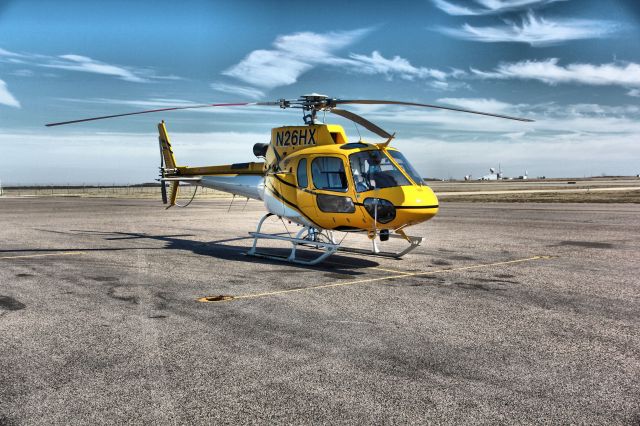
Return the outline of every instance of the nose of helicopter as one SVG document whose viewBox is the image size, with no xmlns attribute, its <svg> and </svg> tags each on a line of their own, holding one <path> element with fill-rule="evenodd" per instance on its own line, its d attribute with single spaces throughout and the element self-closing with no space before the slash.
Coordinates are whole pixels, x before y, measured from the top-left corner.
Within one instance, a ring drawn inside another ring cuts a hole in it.
<svg viewBox="0 0 640 426">
<path fill-rule="evenodd" d="M 408 186 L 385 188 L 359 194 L 360 205 L 367 213 L 363 218 L 364 220 L 377 218 L 378 227 L 389 229 L 397 229 L 427 221 L 436 215 L 438 211 L 438 199 L 430 187 L 426 186 Z"/>
<path fill-rule="evenodd" d="M 408 225 L 413 225 L 430 219 L 436 215 L 439 207 L 437 198 L 432 189 L 427 186 L 423 186 L 417 187 L 414 186 L 410 187 L 403 187 L 404 196 L 402 201 L 396 205 L 397 220 Z"/>
</svg>

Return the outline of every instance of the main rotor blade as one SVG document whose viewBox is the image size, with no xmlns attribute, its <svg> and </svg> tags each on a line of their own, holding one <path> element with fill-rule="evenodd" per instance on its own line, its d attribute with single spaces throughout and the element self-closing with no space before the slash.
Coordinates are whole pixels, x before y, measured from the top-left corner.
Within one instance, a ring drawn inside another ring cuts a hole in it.
<svg viewBox="0 0 640 426">
<path fill-rule="evenodd" d="M 328 110 L 337 115 L 341 116 L 350 120 L 360 125 L 374 133 L 384 138 L 388 139 L 393 136 L 387 132 L 368 120 L 352 112 L 346 110 L 335 108 Z"/>
<path fill-rule="evenodd" d="M 279 102 L 253 102 L 249 103 L 236 103 L 214 104 L 195 105 L 178 107 L 172 107 L 149 110 L 134 112 L 103 116 L 88 118 L 52 123 L 45 124 L 45 126 L 50 127 L 83 122 L 99 120 L 127 116 L 151 113 L 168 111 L 214 107 L 246 106 L 263 105 L 261 106 L 270 105 L 279 105 Z"/>
<path fill-rule="evenodd" d="M 345 100 L 335 99 L 337 100 L 330 102 L 335 105 L 342 104 L 368 104 L 375 105 L 379 104 L 390 105 L 398 105 L 415 106 L 447 110 L 462 112 L 495 117 L 526 122 L 534 122 L 534 120 L 530 119 L 497 114 L 477 111 L 437 105 L 406 102 L 381 100 Z"/>
</svg>

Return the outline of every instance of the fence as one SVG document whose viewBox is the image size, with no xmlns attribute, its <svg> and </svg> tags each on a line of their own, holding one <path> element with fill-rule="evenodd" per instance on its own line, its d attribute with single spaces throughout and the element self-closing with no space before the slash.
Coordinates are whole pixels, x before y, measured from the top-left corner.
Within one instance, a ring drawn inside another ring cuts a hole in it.
<svg viewBox="0 0 640 426">
<path fill-rule="evenodd" d="M 98 186 L 88 185 L 73 185 L 37 186 L 11 186 L 0 187 L 0 194 L 6 196 L 60 196 L 91 197 L 134 198 L 160 198 L 160 186 L 125 185 L 110 185 L 106 186 L 102 185 Z M 202 187 L 198 187 L 197 198 L 222 198 L 231 197 L 232 195 L 224 192 Z M 179 192 L 179 198 L 191 197 L 195 188 L 192 186 L 181 186 Z"/>
</svg>

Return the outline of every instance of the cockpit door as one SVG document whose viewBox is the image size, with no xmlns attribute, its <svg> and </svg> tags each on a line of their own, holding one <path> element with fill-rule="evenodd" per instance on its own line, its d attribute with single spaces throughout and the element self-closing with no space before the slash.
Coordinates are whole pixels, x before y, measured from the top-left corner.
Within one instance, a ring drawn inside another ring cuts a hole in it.
<svg viewBox="0 0 640 426">
<path fill-rule="evenodd" d="M 304 215 L 309 218 L 314 218 L 317 214 L 315 203 L 315 195 L 309 189 L 310 183 L 308 161 L 307 157 L 302 157 L 298 162 L 296 166 L 297 192 L 296 190 L 297 198 L 297 203 L 299 208 Z"/>
<path fill-rule="evenodd" d="M 322 226 L 328 229 L 342 229 L 359 227 L 361 219 L 355 217 L 358 211 L 355 204 L 353 184 L 345 158 L 341 156 L 317 155 L 310 158 L 310 186 L 315 198 L 315 205 L 318 217 L 317 222 Z"/>
</svg>

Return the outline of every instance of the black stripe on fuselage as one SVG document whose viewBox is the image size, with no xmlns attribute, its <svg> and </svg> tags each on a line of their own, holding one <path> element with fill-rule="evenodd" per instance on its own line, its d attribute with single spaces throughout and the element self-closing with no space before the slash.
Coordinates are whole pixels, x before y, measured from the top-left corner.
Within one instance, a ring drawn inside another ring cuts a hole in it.
<svg viewBox="0 0 640 426">
<path fill-rule="evenodd" d="M 439 205 L 433 205 L 429 206 L 393 206 L 397 209 L 430 209 L 439 208 Z"/>
<path fill-rule="evenodd" d="M 281 194 L 277 191 L 273 185 L 268 185 L 267 187 L 279 200 L 284 202 L 293 207 L 300 213 L 302 213 L 299 207 L 294 203 L 288 200 Z"/>
<path fill-rule="evenodd" d="M 288 182 L 287 182 L 281 178 L 276 174 L 272 175 L 280 182 L 284 184 L 293 188 L 298 188 L 297 186 Z"/>
<path fill-rule="evenodd" d="M 430 209 L 439 208 L 439 205 L 423 206 L 396 206 L 394 205 L 395 208 L 400 210 L 405 209 Z M 364 203 L 362 203 L 354 202 L 355 205 L 364 207 Z"/>
<path fill-rule="evenodd" d="M 325 229 L 310 218 L 302 212 L 300 208 L 294 203 L 288 200 L 282 195 L 277 191 L 273 185 L 268 185 L 267 188 L 269 190 L 273 193 L 276 198 L 292 207 L 306 219 L 320 229 Z"/>
</svg>

